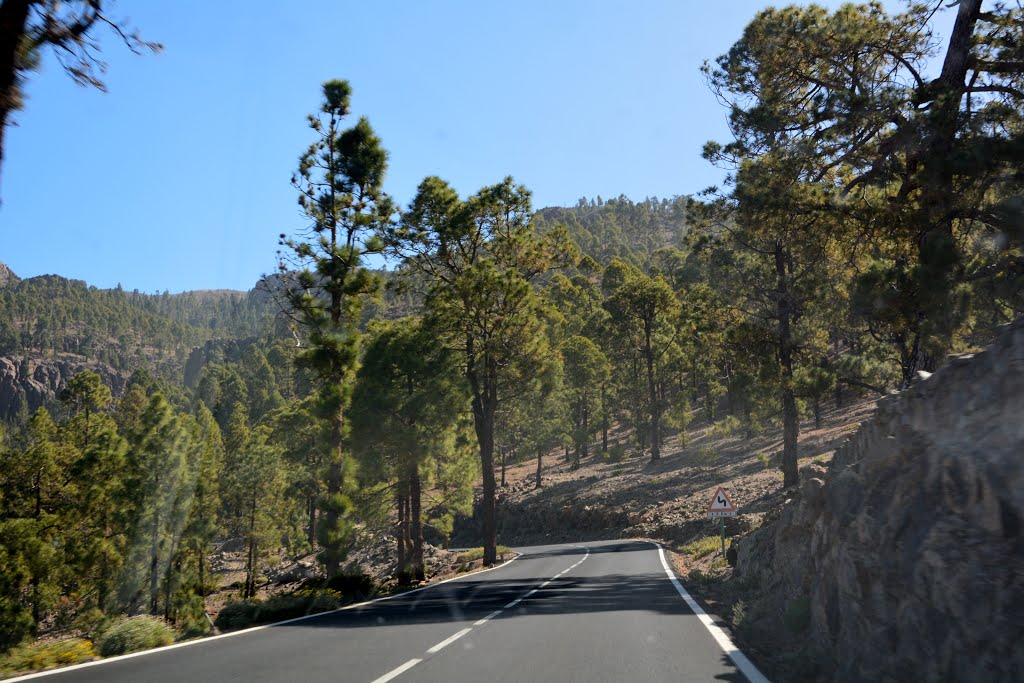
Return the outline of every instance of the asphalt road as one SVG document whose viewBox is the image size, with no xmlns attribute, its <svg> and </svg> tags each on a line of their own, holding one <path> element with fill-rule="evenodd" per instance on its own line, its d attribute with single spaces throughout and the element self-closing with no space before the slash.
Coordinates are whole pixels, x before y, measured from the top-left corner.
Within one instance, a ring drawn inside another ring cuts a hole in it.
<svg viewBox="0 0 1024 683">
<path fill-rule="evenodd" d="M 572 545 L 542 546 L 517 549 L 524 554 L 505 566 L 367 605 L 221 638 L 216 638 L 43 675 L 54 683 L 78 683 L 83 681 L 177 683 L 283 681 L 377 683 L 392 680 L 411 683 L 433 681 L 726 681 L 764 680 L 720 632 L 717 639 L 704 623 L 711 619 L 695 614 L 672 582 L 657 548 L 644 542 L 614 541 Z"/>
</svg>

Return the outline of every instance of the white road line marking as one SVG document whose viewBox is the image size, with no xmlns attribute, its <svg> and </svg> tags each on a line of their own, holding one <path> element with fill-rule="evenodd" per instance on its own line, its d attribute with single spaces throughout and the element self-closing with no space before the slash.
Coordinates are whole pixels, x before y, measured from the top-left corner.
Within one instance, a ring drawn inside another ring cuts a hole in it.
<svg viewBox="0 0 1024 683">
<path fill-rule="evenodd" d="M 376 679 L 371 683 L 385 683 L 392 680 L 422 661 L 422 659 L 416 658 L 411 659 L 395 669 Z"/>
<path fill-rule="evenodd" d="M 427 650 L 427 654 L 435 654 L 450 644 L 454 642 L 468 633 L 472 630 L 472 627 L 467 627 L 456 633 Z"/>
<path fill-rule="evenodd" d="M 491 619 L 499 615 L 504 610 L 498 609 L 493 612 L 489 615 L 481 619 L 474 623 L 474 626 L 478 626 L 482 625 Z"/>
<path fill-rule="evenodd" d="M 769 681 L 756 667 L 735 645 L 727 635 L 689 594 L 678 580 L 666 559 L 662 546 L 658 542 L 648 541 L 656 545 L 662 565 L 676 590 L 710 633 L 719 646 L 730 658 L 751 683 L 769 683 Z"/>
<path fill-rule="evenodd" d="M 504 610 L 513 607 L 526 598 L 536 593 L 543 587 L 562 574 L 576 567 L 589 557 L 590 551 L 586 548 L 586 553 L 582 559 L 554 577 L 544 582 L 526 594 L 511 602 L 503 608 L 495 611 L 474 623 L 473 626 L 465 628 L 430 648 L 426 651 L 426 655 L 433 655 L 473 630 L 474 627 L 483 625 L 489 620 L 501 614 Z M 371 683 L 385 683 L 395 678 L 424 660 L 420 657 L 408 661 L 401 666 L 372 681 Z"/>
</svg>

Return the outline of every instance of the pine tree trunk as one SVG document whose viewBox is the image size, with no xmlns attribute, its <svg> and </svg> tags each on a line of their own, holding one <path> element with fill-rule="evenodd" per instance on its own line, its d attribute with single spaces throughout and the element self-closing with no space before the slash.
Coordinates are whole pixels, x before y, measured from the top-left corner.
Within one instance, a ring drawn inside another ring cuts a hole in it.
<svg viewBox="0 0 1024 683">
<path fill-rule="evenodd" d="M 330 443 L 332 460 L 329 466 L 327 481 L 327 499 L 329 503 L 322 519 L 330 533 L 338 539 L 324 544 L 325 570 L 328 578 L 333 578 L 340 574 L 342 555 L 341 540 L 337 538 L 336 531 L 341 522 L 339 512 L 333 503 L 334 498 L 343 491 L 343 417 L 339 408 L 338 414 L 332 425 Z"/>
<path fill-rule="evenodd" d="M 589 455 L 588 447 L 589 445 L 589 417 L 588 410 L 585 408 L 583 412 L 582 425 L 583 442 L 582 445 L 582 456 L 585 460 Z"/>
<path fill-rule="evenodd" d="M 311 548 L 315 545 L 316 539 L 316 512 L 317 504 L 315 495 L 310 495 L 307 500 L 308 510 L 308 535 L 307 539 Z"/>
<path fill-rule="evenodd" d="M 782 369 L 783 437 L 782 469 L 784 477 L 784 487 L 796 486 L 799 481 L 797 457 L 799 427 L 798 414 L 793 386 L 793 343 L 791 335 L 792 308 L 787 269 L 787 254 L 781 240 L 777 240 L 775 246 L 775 261 L 777 280 L 777 305 L 779 348 L 779 358 Z"/>
<path fill-rule="evenodd" d="M 399 584 L 403 583 L 402 579 L 405 573 L 405 568 L 407 564 L 407 550 L 405 540 L 405 497 L 399 494 L 396 498 L 396 504 L 398 519 L 396 536 L 397 538 L 397 556 L 396 573 Z"/>
<path fill-rule="evenodd" d="M 815 428 L 820 430 L 821 426 L 821 402 L 819 396 L 815 396 L 813 403 L 813 407 L 815 424 Z"/>
<path fill-rule="evenodd" d="M 425 566 L 423 548 L 423 530 L 421 516 L 421 504 L 422 486 L 418 467 L 414 465 L 411 469 L 409 478 L 410 482 L 410 526 L 412 546 L 412 567 L 414 579 L 420 582 L 425 581 Z"/>
<path fill-rule="evenodd" d="M 171 600 L 172 586 L 173 566 L 171 562 L 168 562 L 167 570 L 166 570 L 164 578 L 165 583 L 164 588 L 164 596 L 165 600 L 164 605 L 164 621 L 170 621 L 171 615 Z"/>
<path fill-rule="evenodd" d="M 206 609 L 205 602 L 206 593 L 205 572 L 205 542 L 200 545 L 198 552 L 198 575 L 200 590 L 200 595 L 203 599 L 204 605 L 204 610 Z"/>
<path fill-rule="evenodd" d="M 248 554 L 246 572 L 246 584 L 244 597 L 249 598 L 254 597 L 256 593 L 255 584 L 256 532 L 255 534 L 256 519 L 255 521 L 257 505 L 255 496 L 253 496 L 250 513 Z"/>
<path fill-rule="evenodd" d="M 608 449 L 608 443 L 609 421 L 607 408 L 606 383 L 602 383 L 601 403 L 602 419 L 602 453 L 607 455 Z"/>
<path fill-rule="evenodd" d="M 649 402 L 651 425 L 651 462 L 660 460 L 660 403 L 658 399 L 653 366 L 654 360 L 651 342 L 651 321 L 645 319 L 644 324 L 645 345 L 644 349 L 645 355 Z"/>
<path fill-rule="evenodd" d="M 159 539 L 159 507 L 154 507 L 152 531 L 151 541 L 150 574 L 150 613 L 155 616 L 158 612 L 158 583 Z M 155 501 L 153 505 L 159 505 Z"/>
<path fill-rule="evenodd" d="M 540 447 L 537 450 L 537 464 L 536 471 L 535 488 L 540 488 L 542 485 L 542 469 L 543 451 Z"/>
<path fill-rule="evenodd" d="M 494 413 L 492 408 L 489 412 L 489 419 L 485 416 L 483 439 L 481 443 L 481 460 L 483 468 L 482 496 L 483 512 L 483 539 L 484 555 L 483 562 L 484 566 L 490 566 L 496 563 L 497 559 L 496 547 L 497 543 L 496 510 L 496 484 L 494 474 L 493 451 L 493 437 Z"/>
<path fill-rule="evenodd" d="M 497 562 L 496 489 L 494 466 L 494 429 L 497 404 L 497 368 L 495 363 L 489 356 L 482 359 L 483 368 L 478 368 L 474 348 L 474 340 L 470 336 L 467 340 L 467 364 L 466 375 L 471 387 L 474 426 L 479 446 L 482 471 L 482 544 L 484 549 L 483 562 L 484 566 L 491 566 Z"/>
<path fill-rule="evenodd" d="M 502 488 L 506 487 L 506 474 L 507 456 L 507 452 L 505 447 L 500 447 L 501 465 L 501 484 L 500 484 Z"/>
<path fill-rule="evenodd" d="M 41 619 L 41 614 L 39 592 L 40 581 L 38 576 L 33 576 L 30 582 L 30 584 L 32 591 L 32 612 L 33 624 L 32 629 L 33 633 L 37 633 Z"/>
</svg>

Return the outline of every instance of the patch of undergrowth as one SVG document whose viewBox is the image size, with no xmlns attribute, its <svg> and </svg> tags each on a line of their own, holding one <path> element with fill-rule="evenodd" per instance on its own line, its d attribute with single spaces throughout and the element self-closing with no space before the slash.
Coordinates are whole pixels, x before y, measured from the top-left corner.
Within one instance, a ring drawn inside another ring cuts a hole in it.
<svg viewBox="0 0 1024 683">
<path fill-rule="evenodd" d="M 710 445 L 702 445 L 688 452 L 687 458 L 690 465 L 696 468 L 700 469 L 713 466 L 717 463 L 719 455 L 717 449 Z"/>
<path fill-rule="evenodd" d="M 22 644 L 12 649 L 0 659 L 0 673 L 8 674 L 46 669 L 54 667 L 71 665 L 91 660 L 96 656 L 92 643 L 88 640 L 76 638 L 54 642 Z"/>
<path fill-rule="evenodd" d="M 253 599 L 229 603 L 220 611 L 215 622 L 216 627 L 223 631 L 231 631 L 263 623 L 268 623 L 301 617 L 338 608 L 344 603 L 340 593 L 329 590 L 320 590 L 312 593 L 299 592 L 291 594 L 271 596 L 265 600 Z"/>
<path fill-rule="evenodd" d="M 628 450 L 626 444 L 620 442 L 618 443 L 612 444 L 608 451 L 607 456 L 608 460 L 614 463 L 620 463 L 624 461 L 628 458 Z"/>
<path fill-rule="evenodd" d="M 707 581 L 709 577 L 703 572 L 699 569 L 694 568 L 689 571 L 687 575 L 688 582 L 695 584 L 699 584 L 703 583 Z"/>
<path fill-rule="evenodd" d="M 484 547 L 474 548 L 462 553 L 456 558 L 456 562 L 463 564 L 467 564 L 482 559 L 484 554 Z M 500 560 L 513 553 L 509 547 L 499 544 L 496 548 L 497 555 Z"/>
<path fill-rule="evenodd" d="M 176 632 L 161 619 L 150 616 L 135 616 L 115 622 L 103 631 L 96 643 L 98 653 L 105 657 L 113 656 L 157 647 L 173 643 L 176 637 Z"/>
<path fill-rule="evenodd" d="M 721 537 L 717 536 L 708 536 L 689 543 L 682 547 L 682 552 L 693 559 L 701 559 L 721 550 Z"/>
</svg>

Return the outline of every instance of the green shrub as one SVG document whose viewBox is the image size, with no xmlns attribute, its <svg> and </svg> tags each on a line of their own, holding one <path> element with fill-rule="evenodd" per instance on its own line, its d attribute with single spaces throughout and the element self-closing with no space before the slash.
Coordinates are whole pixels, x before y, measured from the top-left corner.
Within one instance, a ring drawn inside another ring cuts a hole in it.
<svg viewBox="0 0 1024 683">
<path fill-rule="evenodd" d="M 707 576 L 699 569 L 691 569 L 687 576 L 688 581 L 695 584 L 700 584 L 707 580 Z"/>
<path fill-rule="evenodd" d="M 721 537 L 716 535 L 702 538 L 683 546 L 682 551 L 686 554 L 694 559 L 700 559 L 721 550 Z"/>
<path fill-rule="evenodd" d="M 221 610 L 215 622 L 218 629 L 225 631 L 235 630 L 262 623 L 277 622 L 335 609 L 347 602 L 340 592 L 327 589 L 306 589 L 285 595 L 276 595 L 264 600 L 255 599 L 230 603 Z"/>
<path fill-rule="evenodd" d="M 39 643 L 31 643 L 19 646 L 11 650 L 0 662 L 0 671 L 11 673 L 16 672 L 37 670 L 80 663 L 94 658 L 95 654 L 90 641 L 76 638 L 57 642 Z"/>
<path fill-rule="evenodd" d="M 456 558 L 456 562 L 467 564 L 483 558 L 484 550 L 482 547 L 472 549 L 461 554 Z M 495 548 L 499 559 L 504 557 L 512 552 L 509 547 L 500 544 Z"/>
<path fill-rule="evenodd" d="M 118 621 L 103 632 L 97 643 L 99 654 L 106 657 L 148 649 L 172 643 L 175 639 L 175 631 L 162 620 L 152 616 L 138 616 Z"/>
<path fill-rule="evenodd" d="M 93 608 L 82 612 L 74 621 L 73 627 L 79 632 L 85 635 L 95 641 L 101 633 L 110 626 L 112 622 L 112 618 L 97 608 Z"/>
<path fill-rule="evenodd" d="M 198 617 L 190 616 L 179 620 L 178 624 L 179 636 L 179 640 L 184 640 L 201 637 L 208 635 L 212 629 L 208 617 L 204 614 Z"/>
<path fill-rule="evenodd" d="M 327 580 L 325 586 L 326 588 L 339 594 L 343 597 L 350 597 L 358 599 L 362 599 L 370 595 L 373 591 L 374 586 L 371 577 L 363 573 L 356 574 L 342 574 Z"/>
<path fill-rule="evenodd" d="M 735 416 L 729 416 L 724 419 L 714 424 L 709 431 L 710 438 L 718 438 L 728 436 L 739 430 L 742 425 L 739 419 Z"/>
<path fill-rule="evenodd" d="M 608 458 L 611 462 L 618 463 L 627 459 L 628 454 L 626 445 L 623 443 L 615 443 L 610 446 L 608 452 Z"/>
<path fill-rule="evenodd" d="M 718 453 L 716 449 L 709 445 L 704 445 L 695 449 L 689 453 L 689 461 L 692 466 L 699 468 L 710 467 L 717 463 Z"/>
</svg>

